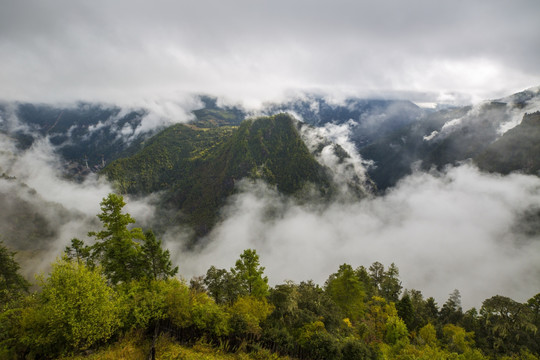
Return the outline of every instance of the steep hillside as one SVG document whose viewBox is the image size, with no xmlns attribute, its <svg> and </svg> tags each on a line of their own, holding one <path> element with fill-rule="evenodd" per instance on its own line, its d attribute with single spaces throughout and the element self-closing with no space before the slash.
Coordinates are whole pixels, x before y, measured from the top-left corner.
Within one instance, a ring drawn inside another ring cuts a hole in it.
<svg viewBox="0 0 540 360">
<path fill-rule="evenodd" d="M 290 116 L 283 114 L 244 121 L 238 128 L 230 127 L 222 127 L 207 129 L 184 125 L 177 125 L 165 130 L 148 141 L 140 152 L 131 157 L 117 160 L 105 168 L 103 172 L 108 178 L 116 183 L 121 191 L 130 193 L 147 194 L 154 191 L 165 190 L 164 199 L 165 205 L 176 212 L 175 218 L 191 225 L 194 229 L 197 236 L 206 234 L 215 223 L 219 210 L 226 198 L 234 192 L 236 181 L 244 178 L 263 179 L 285 194 L 292 194 L 300 190 L 308 183 L 316 184 L 322 193 L 330 191 L 330 180 L 325 170 L 314 158 L 300 137 L 294 121 Z"/>
<path fill-rule="evenodd" d="M 518 171 L 529 174 L 540 175 L 540 112 L 524 115 L 521 124 L 508 131 L 499 139 L 487 147 L 480 155 L 475 158 L 475 161 L 482 170 L 507 174 L 514 171 Z"/>
<path fill-rule="evenodd" d="M 152 192 L 173 188 L 177 182 L 181 182 L 190 176 L 201 163 L 207 159 L 214 149 L 218 147 L 232 135 L 234 127 L 222 127 L 209 129 L 199 128 L 192 125 L 178 124 L 169 127 L 142 144 L 143 148 L 132 156 L 115 160 L 102 171 L 108 178 L 114 180 L 116 187 L 122 192 L 136 194 L 147 194 Z"/>
</svg>

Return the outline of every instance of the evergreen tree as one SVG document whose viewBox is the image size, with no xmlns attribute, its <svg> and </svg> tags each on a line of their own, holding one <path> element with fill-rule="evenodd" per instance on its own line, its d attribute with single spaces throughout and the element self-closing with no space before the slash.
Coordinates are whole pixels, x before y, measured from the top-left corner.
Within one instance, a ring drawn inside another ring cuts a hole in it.
<svg viewBox="0 0 540 360">
<path fill-rule="evenodd" d="M 455 289 L 450 295 L 448 300 L 443 305 L 440 311 L 439 318 L 442 324 L 447 324 L 451 323 L 454 324 L 458 324 L 463 317 L 463 313 L 461 305 L 461 296 L 459 290 Z"/>
<path fill-rule="evenodd" d="M 144 234 L 141 228 L 135 228 L 129 229 L 129 225 L 134 224 L 135 220 L 127 213 L 121 212 L 125 204 L 122 195 L 110 194 L 101 201 L 101 213 L 97 215 L 103 225 L 103 229 L 98 232 L 89 232 L 89 236 L 96 238 L 96 243 L 88 247 L 80 239 L 72 239 L 71 246 L 66 247 L 65 251 L 67 259 L 75 259 L 79 263 L 83 262 L 87 265 L 92 267 L 99 264 L 103 267 L 103 271 L 111 284 L 117 284 L 145 278 L 152 280 L 163 279 L 174 276 L 178 271 L 178 267 L 173 267 L 170 258 L 170 251 L 162 249 L 162 241 L 156 238 L 151 229 Z"/>
<path fill-rule="evenodd" d="M 407 327 L 407 329 L 412 330 L 414 325 L 415 319 L 415 313 L 411 299 L 407 291 L 402 297 L 396 305 L 396 308 L 398 312 L 399 317 L 403 320 Z"/>
<path fill-rule="evenodd" d="M 172 267 L 169 250 L 163 250 L 162 245 L 162 241 L 157 239 L 152 231 L 148 230 L 145 234 L 141 249 L 142 264 L 145 275 L 147 277 L 154 280 L 172 278 L 178 271 L 178 267 Z"/>
<path fill-rule="evenodd" d="M 260 266 L 258 253 L 253 249 L 247 249 L 240 255 L 240 259 L 236 261 L 235 267 L 231 269 L 232 275 L 239 280 L 242 291 L 246 294 L 259 298 L 265 297 L 269 294 L 268 280 L 267 276 L 263 276 L 265 267 Z"/>
<path fill-rule="evenodd" d="M 97 215 L 103 225 L 103 230 L 96 232 L 91 232 L 88 234 L 96 239 L 96 243 L 92 246 L 91 259 L 100 263 L 110 282 L 115 284 L 141 278 L 145 275 L 145 271 L 141 254 L 141 248 L 138 242 L 144 239 L 144 235 L 141 228 L 128 229 L 129 225 L 135 223 L 135 219 L 132 218 L 130 214 L 123 214 L 122 209 L 125 205 L 122 195 L 110 194 L 101 202 L 101 213 Z"/>
<path fill-rule="evenodd" d="M 395 302 L 397 303 L 402 289 L 401 282 L 399 279 L 399 270 L 393 262 L 385 272 L 384 272 L 380 286 L 381 295 L 388 301 Z"/>
</svg>

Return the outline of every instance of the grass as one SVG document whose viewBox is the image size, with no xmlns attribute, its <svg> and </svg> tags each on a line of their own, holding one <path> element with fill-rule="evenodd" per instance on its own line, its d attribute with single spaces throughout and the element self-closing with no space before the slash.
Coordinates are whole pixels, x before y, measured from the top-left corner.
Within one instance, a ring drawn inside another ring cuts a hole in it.
<svg viewBox="0 0 540 360">
<path fill-rule="evenodd" d="M 243 352 L 229 353 L 220 348 L 216 348 L 206 343 L 198 343 L 191 347 L 184 346 L 177 343 L 168 336 L 162 335 L 158 340 L 156 346 L 156 359 L 165 360 L 293 360 L 288 357 L 281 357 L 266 350 L 261 349 L 250 353 Z M 139 360 L 147 360 L 150 352 L 150 341 L 144 339 L 140 333 L 135 333 L 124 337 L 115 343 L 91 353 L 62 358 L 62 360 L 116 360 L 120 359 Z"/>
</svg>

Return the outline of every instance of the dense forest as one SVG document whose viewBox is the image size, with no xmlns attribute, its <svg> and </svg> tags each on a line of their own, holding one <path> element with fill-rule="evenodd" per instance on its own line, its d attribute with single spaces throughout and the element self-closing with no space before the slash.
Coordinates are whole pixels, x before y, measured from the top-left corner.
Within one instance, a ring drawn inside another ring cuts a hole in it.
<svg viewBox="0 0 540 360">
<path fill-rule="evenodd" d="M 30 284 L 20 275 L 14 252 L 0 243 L 0 359 L 90 358 L 95 359 L 128 358 L 209 359 L 466 359 L 540 359 L 540 345 L 537 330 L 540 325 L 540 292 L 523 304 L 499 294 L 485 300 L 480 309 L 462 309 L 459 290 L 455 290 L 444 304 L 438 305 L 433 297 L 426 297 L 418 290 L 402 288 L 396 264 L 386 266 L 378 262 L 355 268 L 348 264 L 340 265 L 322 286 L 308 280 L 300 283 L 287 282 L 270 287 L 256 249 L 246 249 L 230 269 L 209 268 L 205 275 L 187 281 L 178 276 L 178 268 L 172 265 L 169 253 L 151 231 L 132 226 L 136 220 L 122 210 L 125 204 L 121 195 L 109 194 L 101 203 L 101 213 L 97 215 L 103 228 L 88 233 L 89 240 L 73 239 L 62 255 L 53 263 L 49 275 L 38 275 L 36 290 L 30 291 Z"/>
<path fill-rule="evenodd" d="M 204 121 L 189 125 L 179 124 L 171 126 L 145 142 L 143 148 L 133 156 L 117 159 L 104 168 L 102 172 L 115 186 L 122 193 L 147 195 L 159 191 L 164 191 L 162 208 L 171 209 L 175 216 L 170 220 L 188 224 L 194 229 L 195 235 L 199 237 L 208 233 L 215 224 L 220 209 L 225 203 L 226 198 L 235 192 L 235 182 L 243 178 L 262 179 L 274 186 L 284 194 L 298 193 L 308 183 L 316 185 L 322 194 L 331 192 L 330 176 L 324 167 L 318 163 L 301 138 L 294 119 L 285 113 L 272 116 L 245 120 L 238 126 L 201 127 L 208 125 Z M 214 112 L 207 118 L 215 118 Z"/>
</svg>

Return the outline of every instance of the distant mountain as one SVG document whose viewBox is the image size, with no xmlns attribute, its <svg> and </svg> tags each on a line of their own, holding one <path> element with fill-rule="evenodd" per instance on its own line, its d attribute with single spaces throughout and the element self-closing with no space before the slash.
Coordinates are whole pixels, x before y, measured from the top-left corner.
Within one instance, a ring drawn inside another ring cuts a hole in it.
<svg viewBox="0 0 540 360">
<path fill-rule="evenodd" d="M 7 133 L 16 139 L 19 148 L 24 149 L 29 148 L 38 137 L 48 137 L 64 160 L 71 162 L 78 162 L 92 169 L 101 167 L 104 161 L 109 161 L 116 158 L 131 145 L 141 140 L 139 135 L 133 133 L 147 113 L 143 110 L 135 110 L 125 113 L 119 107 L 85 103 L 78 103 L 73 106 L 65 107 L 42 104 L 17 103 L 0 106 L 0 116 L 5 120 L 0 123 L 0 131 Z"/>
<path fill-rule="evenodd" d="M 280 104 L 270 104 L 265 107 L 265 113 L 288 112 L 293 113 L 306 123 L 315 126 L 323 126 L 329 123 L 336 124 L 342 124 L 351 121 L 355 124 L 351 134 L 351 140 L 355 142 L 359 148 L 366 146 L 380 138 L 390 134 L 401 127 L 417 121 L 425 112 L 411 101 L 395 100 L 369 99 L 350 98 L 338 103 L 331 102 L 323 97 L 312 95 L 307 95 L 303 97 Z"/>
<path fill-rule="evenodd" d="M 475 161 L 482 170 L 504 174 L 516 171 L 540 176 L 540 111 L 534 113 L 525 115 L 521 123 L 507 132 L 500 138 L 496 141 L 488 145 L 482 153 L 475 157 Z"/>
<path fill-rule="evenodd" d="M 464 160 L 476 158 L 489 149 L 492 143 L 497 142 L 505 131 L 520 122 L 526 112 L 530 110 L 534 111 L 540 109 L 540 92 L 537 88 L 498 100 L 486 102 L 473 107 L 468 106 L 442 110 L 425 114 L 417 121 L 400 128 L 369 145 L 358 149 L 364 158 L 374 161 L 374 166 L 369 170 L 369 174 L 381 190 L 394 186 L 402 178 L 412 172 L 414 167 L 426 170 L 433 168 L 441 169 L 447 165 L 455 165 Z M 523 163 L 517 163 L 507 167 L 516 170 L 522 169 Z M 530 156 L 538 157 L 538 152 L 534 153 L 535 146 L 529 148 Z M 522 132 L 513 139 L 521 137 Z"/>
</svg>

